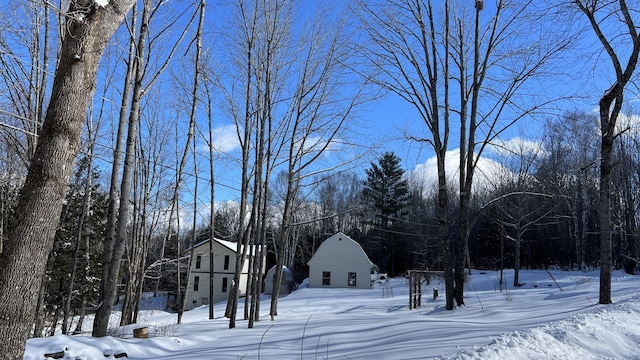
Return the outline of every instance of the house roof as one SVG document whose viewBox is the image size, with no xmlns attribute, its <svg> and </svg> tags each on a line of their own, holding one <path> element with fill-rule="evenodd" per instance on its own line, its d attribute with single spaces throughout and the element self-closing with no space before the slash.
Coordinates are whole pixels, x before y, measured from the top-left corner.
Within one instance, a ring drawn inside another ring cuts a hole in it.
<svg viewBox="0 0 640 360">
<path fill-rule="evenodd" d="M 372 269 L 379 270 L 378 266 L 373 263 L 369 258 L 359 243 L 352 239 L 348 236 L 341 232 L 338 232 L 321 243 L 320 245 L 312 257 L 307 263 L 309 266 L 313 262 L 317 261 L 316 255 L 323 252 L 324 247 L 329 246 L 336 239 L 340 240 L 340 241 L 344 240 L 348 241 L 351 245 L 356 251 L 361 253 L 364 259 L 370 264 Z"/>
<path fill-rule="evenodd" d="M 214 241 L 224 247 L 235 253 L 237 250 L 237 244 L 238 243 L 229 241 L 216 238 L 214 238 Z M 193 246 L 194 249 L 205 245 L 209 243 L 209 239 L 204 240 L 198 243 Z M 258 250 L 259 246 L 254 244 L 253 248 L 254 252 Z M 191 250 L 191 248 L 189 248 L 184 251 L 187 252 Z"/>
</svg>

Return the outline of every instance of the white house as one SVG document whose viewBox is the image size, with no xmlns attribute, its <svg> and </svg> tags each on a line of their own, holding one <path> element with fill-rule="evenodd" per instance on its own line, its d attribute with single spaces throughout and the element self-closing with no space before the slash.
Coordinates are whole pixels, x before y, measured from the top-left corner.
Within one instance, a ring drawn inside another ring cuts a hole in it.
<svg viewBox="0 0 640 360">
<path fill-rule="evenodd" d="M 371 288 L 371 274 L 379 270 L 377 266 L 372 263 L 360 245 L 355 241 L 343 233 L 339 232 L 325 240 L 319 247 L 308 262 L 309 270 L 309 287 L 358 288 Z"/>
<path fill-rule="evenodd" d="M 189 310 L 202 305 L 207 305 L 209 302 L 210 268 L 210 262 L 209 239 L 195 245 L 193 251 L 194 258 L 191 261 L 191 269 L 186 291 L 185 300 L 185 309 Z M 237 243 L 214 238 L 213 244 L 214 260 L 214 293 L 213 302 L 223 301 L 228 299 L 229 291 L 234 277 L 236 262 Z M 239 288 L 241 297 L 246 295 L 246 286 L 249 276 L 249 259 L 252 255 L 260 247 L 256 246 L 253 252 L 248 252 L 241 274 Z"/>
</svg>

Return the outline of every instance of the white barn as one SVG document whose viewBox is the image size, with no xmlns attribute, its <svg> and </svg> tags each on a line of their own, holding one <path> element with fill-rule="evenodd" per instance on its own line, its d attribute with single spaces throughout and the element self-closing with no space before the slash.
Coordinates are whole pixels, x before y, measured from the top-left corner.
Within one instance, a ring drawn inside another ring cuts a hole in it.
<svg viewBox="0 0 640 360">
<path fill-rule="evenodd" d="M 309 287 L 355 288 L 360 288 L 367 289 L 371 288 L 371 274 L 379 270 L 377 266 L 372 263 L 360 245 L 355 241 L 343 233 L 340 232 L 328 238 L 322 243 L 308 262 L 309 270 Z"/>
<path fill-rule="evenodd" d="M 209 279 L 210 267 L 209 239 L 199 243 L 194 246 L 194 257 L 191 261 L 191 269 L 186 290 L 185 301 L 185 309 L 189 310 L 199 306 L 209 304 Z M 229 291 L 234 277 L 236 262 L 236 255 L 237 243 L 214 238 L 213 244 L 214 248 L 214 294 L 213 303 L 223 301 L 228 299 Z M 246 286 L 249 276 L 249 259 L 252 253 L 249 251 L 245 260 L 240 279 L 240 296 L 246 295 Z M 260 248 L 256 246 L 254 250 Z"/>
</svg>

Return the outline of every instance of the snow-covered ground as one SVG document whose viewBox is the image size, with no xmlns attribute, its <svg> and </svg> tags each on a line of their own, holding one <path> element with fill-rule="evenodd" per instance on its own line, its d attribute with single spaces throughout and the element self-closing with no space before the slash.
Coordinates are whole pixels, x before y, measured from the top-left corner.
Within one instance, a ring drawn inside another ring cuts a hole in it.
<svg viewBox="0 0 640 360">
<path fill-rule="evenodd" d="M 253 329 L 247 329 L 247 322 L 242 319 L 242 303 L 236 329 L 228 329 L 228 319 L 223 317 L 224 303 L 215 305 L 215 320 L 208 320 L 208 308 L 202 307 L 185 313 L 182 325 L 175 325 L 176 315 L 154 310 L 140 312 L 138 326 L 150 326 L 150 339 L 132 339 L 132 327 L 118 330 L 122 337 L 92 338 L 88 336 L 59 336 L 28 340 L 25 359 L 45 359 L 43 354 L 65 350 L 66 359 L 107 359 L 125 351 L 129 359 L 464 359 L 640 359 L 640 277 L 615 271 L 613 279 L 613 305 L 598 305 L 599 272 L 533 271 L 520 271 L 520 280 L 526 285 L 513 288 L 513 270 L 504 272 L 509 286 L 507 291 L 499 291 L 499 273 L 494 271 L 474 271 L 465 290 L 466 306 L 450 311 L 444 310 L 443 285 L 436 281 L 425 287 L 422 308 L 409 310 L 408 282 L 404 279 L 393 279 L 370 290 L 301 288 L 279 301 L 279 316 L 272 322 L 268 315 L 269 297 L 263 297 L 262 317 Z M 434 302 L 431 295 L 433 287 L 440 288 L 440 297 Z M 91 322 L 86 322 L 86 330 L 91 329 Z M 114 313 L 113 322 L 117 323 L 118 314 Z"/>
</svg>

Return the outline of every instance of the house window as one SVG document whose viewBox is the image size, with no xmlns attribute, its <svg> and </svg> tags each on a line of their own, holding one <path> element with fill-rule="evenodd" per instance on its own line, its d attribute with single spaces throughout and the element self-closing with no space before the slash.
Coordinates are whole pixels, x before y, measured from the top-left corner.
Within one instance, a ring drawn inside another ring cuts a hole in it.
<svg viewBox="0 0 640 360">
<path fill-rule="evenodd" d="M 354 272 L 349 272 L 348 275 L 348 286 L 355 287 L 357 283 L 356 278 L 357 280 L 357 274 Z"/>
<path fill-rule="evenodd" d="M 197 255 L 196 257 L 195 266 L 196 269 L 200 269 L 201 267 L 201 257 L 202 259 L 201 255 Z"/>
<path fill-rule="evenodd" d="M 224 270 L 229 270 L 229 265 L 230 259 L 229 255 L 225 255 L 224 262 Z"/>
<path fill-rule="evenodd" d="M 199 287 L 199 276 L 195 276 L 194 279 L 193 291 L 198 291 Z"/>
<path fill-rule="evenodd" d="M 330 286 L 331 284 L 331 272 L 326 271 L 322 273 L 322 285 L 326 286 Z"/>
<path fill-rule="evenodd" d="M 223 293 L 225 293 L 227 292 L 228 280 L 226 277 L 223 277 L 222 280 L 222 289 L 221 289 Z"/>
</svg>

